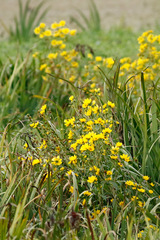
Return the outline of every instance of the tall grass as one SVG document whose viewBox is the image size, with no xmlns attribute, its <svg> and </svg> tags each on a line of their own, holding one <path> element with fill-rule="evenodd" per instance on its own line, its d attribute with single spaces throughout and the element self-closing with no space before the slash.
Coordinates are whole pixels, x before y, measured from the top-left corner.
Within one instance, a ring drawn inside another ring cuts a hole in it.
<svg viewBox="0 0 160 240">
<path fill-rule="evenodd" d="M 30 58 L 31 52 L 28 52 L 28 55 L 24 58 L 18 56 L 14 63 L 12 60 L 8 60 L 2 69 L 0 77 L 1 92 L 0 101 L 1 113 L 0 111 L 1 128 L 0 126 L 1 132 L 7 124 L 12 121 L 16 122 L 18 119 L 22 119 L 23 115 L 28 113 L 32 115 L 34 114 L 35 109 L 38 109 L 43 100 L 39 100 L 33 96 L 39 94 L 43 97 L 43 96 L 47 96 L 46 95 L 51 85 L 50 83 L 45 83 L 42 78 L 42 77 L 36 70 L 36 62 Z"/>
<path fill-rule="evenodd" d="M 2 25 L 6 31 L 9 35 L 10 38 L 13 39 L 21 41 L 27 41 L 31 38 L 29 37 L 33 37 L 33 31 L 36 26 L 40 23 L 47 13 L 48 12 L 48 8 L 47 8 L 44 10 L 41 9 L 45 6 L 44 5 L 45 1 L 41 1 L 38 5 L 33 8 L 30 7 L 30 0 L 27 0 L 23 6 L 23 0 L 18 0 L 18 5 L 19 9 L 18 16 L 19 17 L 15 16 L 13 21 L 14 25 L 9 28 L 5 25 L 5 23 L 1 21 Z"/>
<path fill-rule="evenodd" d="M 117 105 L 117 110 L 114 114 L 116 119 L 121 123 L 119 129 L 118 128 L 120 140 L 124 143 L 128 150 L 132 155 L 142 172 L 142 174 L 152 176 L 153 181 L 159 182 L 160 160 L 160 151 L 159 146 L 160 140 L 159 125 L 159 106 L 158 108 L 159 97 L 158 99 L 159 91 L 158 84 L 159 80 L 153 85 L 152 92 L 147 96 L 143 73 L 144 72 L 139 73 L 141 77 L 140 88 L 141 86 L 141 95 L 135 100 L 132 90 L 126 88 L 126 84 L 129 80 L 123 84 L 120 88 L 118 87 L 119 75 L 119 65 L 118 63 L 112 82 L 105 80 L 105 85 L 107 90 L 105 92 L 105 98 L 108 99 L 108 96 Z M 140 105 L 144 111 L 140 115 L 139 110 Z M 107 79 L 107 76 L 104 77 Z"/>
<path fill-rule="evenodd" d="M 71 16 L 70 19 L 71 23 L 73 23 L 77 25 L 77 27 L 78 27 L 83 31 L 89 30 L 90 31 L 100 31 L 102 27 L 101 26 L 101 21 L 99 12 L 95 3 L 94 0 L 90 0 L 89 2 L 90 8 L 89 6 L 89 11 L 90 15 L 88 19 L 83 12 L 79 9 L 77 9 L 77 11 L 82 20 L 82 24 L 77 17 L 75 17 Z"/>
</svg>

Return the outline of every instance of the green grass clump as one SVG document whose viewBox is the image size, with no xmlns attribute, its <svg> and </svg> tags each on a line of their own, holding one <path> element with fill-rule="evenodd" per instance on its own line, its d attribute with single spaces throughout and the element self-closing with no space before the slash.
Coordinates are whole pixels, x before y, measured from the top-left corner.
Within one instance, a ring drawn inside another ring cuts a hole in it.
<svg viewBox="0 0 160 240">
<path fill-rule="evenodd" d="M 8 34 L 10 39 L 14 39 L 20 41 L 18 42 L 24 41 L 28 41 L 32 36 L 33 38 L 33 31 L 36 26 L 40 23 L 45 16 L 48 10 L 48 8 L 44 9 L 46 10 L 41 10 L 44 5 L 44 1 L 41 1 L 38 5 L 33 8 L 30 7 L 30 0 L 25 1 L 25 5 L 23 5 L 22 0 L 18 0 L 18 7 L 19 9 L 18 16 L 19 17 L 15 16 L 13 21 L 14 25 L 14 28 L 13 26 L 9 28 L 5 25 L 5 23 L 1 21 L 1 23 L 4 28 Z"/>
</svg>

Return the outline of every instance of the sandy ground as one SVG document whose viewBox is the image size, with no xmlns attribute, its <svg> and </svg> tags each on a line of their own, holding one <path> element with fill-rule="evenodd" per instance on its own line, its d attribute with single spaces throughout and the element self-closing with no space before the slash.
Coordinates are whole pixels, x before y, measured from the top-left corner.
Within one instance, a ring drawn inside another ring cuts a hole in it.
<svg viewBox="0 0 160 240">
<path fill-rule="evenodd" d="M 160 24 L 160 0 L 94 0 L 100 13 L 102 25 L 105 29 L 109 28 L 113 25 L 120 24 L 120 23 L 131 27 L 136 30 L 142 27 L 142 26 L 146 28 L 150 28 L 156 23 Z M 70 16 L 76 16 L 78 17 L 77 13 L 75 9 L 77 8 L 82 10 L 84 14 L 89 15 L 89 0 L 45 0 L 45 7 L 50 6 L 49 11 L 46 16 L 44 20 L 46 22 L 49 24 L 56 20 L 57 21 L 63 19 L 69 22 Z M 13 22 L 13 18 L 18 12 L 18 0 L 0 0 L 0 19 L 9 27 Z M 32 7 L 38 4 L 42 0 L 30 0 L 30 6 Z M 0 32 L 2 36 L 4 31 L 0 23 Z M 24 4 L 27 0 L 23 0 Z"/>
</svg>

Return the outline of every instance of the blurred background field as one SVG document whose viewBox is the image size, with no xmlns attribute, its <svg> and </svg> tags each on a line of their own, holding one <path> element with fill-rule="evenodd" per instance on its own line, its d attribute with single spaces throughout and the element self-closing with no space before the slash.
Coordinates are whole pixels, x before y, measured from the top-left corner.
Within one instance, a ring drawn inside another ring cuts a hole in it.
<svg viewBox="0 0 160 240">
<path fill-rule="evenodd" d="M 129 0 L 95 0 L 98 9 L 102 19 L 102 25 L 104 29 L 108 29 L 112 26 L 122 23 L 126 26 L 129 26 L 136 30 L 142 27 L 150 27 L 152 28 L 155 24 L 159 22 L 160 6 L 160 2 L 157 0 L 140 0 L 142 1 L 136 0 L 135 1 Z M 87 15 L 89 14 L 88 1 L 84 0 L 78 1 L 80 0 L 60 0 L 62 1 L 54 0 L 46 0 L 45 2 L 46 6 L 51 6 L 44 20 L 48 24 L 55 20 L 60 21 L 58 20 L 65 19 L 68 23 L 71 15 L 77 16 L 74 8 L 79 8 Z M 14 15 L 18 13 L 18 1 L 14 0 L 4 0 L 6 1 L 1 0 L 0 3 L 1 4 L 0 11 L 0 18 L 4 21 L 7 26 L 11 24 L 13 19 Z M 30 6 L 31 8 L 35 6 L 40 0 L 32 0 Z"/>
</svg>

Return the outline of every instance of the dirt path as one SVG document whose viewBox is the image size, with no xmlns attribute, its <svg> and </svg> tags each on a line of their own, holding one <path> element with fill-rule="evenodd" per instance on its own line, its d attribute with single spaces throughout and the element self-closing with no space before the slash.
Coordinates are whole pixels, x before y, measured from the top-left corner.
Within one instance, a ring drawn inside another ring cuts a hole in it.
<svg viewBox="0 0 160 240">
<path fill-rule="evenodd" d="M 160 25 L 160 0 L 94 0 L 100 13 L 102 22 L 102 26 L 106 29 L 110 28 L 110 26 L 117 24 L 123 23 L 125 25 L 130 26 L 134 29 L 138 29 L 143 26 L 150 29 L 157 21 Z M 54 21 L 63 19 L 69 22 L 70 16 L 76 16 L 76 7 L 80 9 L 87 15 L 89 14 L 89 10 L 88 6 L 89 0 L 46 0 L 45 6 L 50 6 L 50 9 L 44 21 L 50 24 Z M 0 0 L 0 17 L 7 26 L 11 25 L 13 21 L 13 17 L 18 13 L 18 0 Z M 31 0 L 31 7 L 32 7 L 42 0 Z M 3 32 L 2 28 L 0 25 L 0 32 Z M 22 1 L 25 3 L 25 0 Z"/>
</svg>

